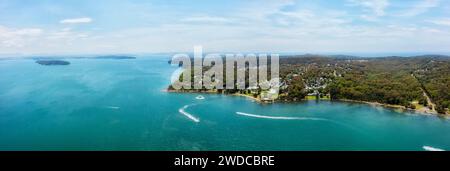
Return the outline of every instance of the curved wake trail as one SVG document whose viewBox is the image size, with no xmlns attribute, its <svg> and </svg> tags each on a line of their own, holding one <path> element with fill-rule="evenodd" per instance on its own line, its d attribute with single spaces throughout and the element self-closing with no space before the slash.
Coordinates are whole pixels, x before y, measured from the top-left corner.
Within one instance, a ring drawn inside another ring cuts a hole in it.
<svg viewBox="0 0 450 171">
<path fill-rule="evenodd" d="M 318 121 L 322 121 L 331 123 L 345 127 L 350 129 L 364 134 L 361 130 L 349 125 L 332 120 L 327 119 L 323 118 L 307 117 L 293 117 L 275 116 L 270 116 L 253 114 L 241 112 L 236 112 L 237 115 L 240 115 L 250 117 L 266 119 L 281 120 L 303 120 Z"/>
<path fill-rule="evenodd" d="M 445 150 L 433 147 L 429 146 L 423 146 L 423 149 L 427 151 L 445 151 Z"/>
<path fill-rule="evenodd" d="M 183 114 L 184 115 L 188 118 L 195 122 L 198 122 L 196 123 L 200 122 L 200 119 L 195 117 L 191 114 L 185 111 L 185 109 L 189 108 L 189 107 L 193 105 L 185 105 L 184 107 L 179 109 L 179 113 Z"/>
<path fill-rule="evenodd" d="M 241 112 L 236 112 L 236 114 L 244 116 L 259 118 L 267 119 L 282 120 L 307 120 L 324 121 L 329 121 L 329 120 L 321 118 L 305 117 L 292 117 L 274 116 L 270 116 L 260 115 L 252 114 Z"/>
</svg>

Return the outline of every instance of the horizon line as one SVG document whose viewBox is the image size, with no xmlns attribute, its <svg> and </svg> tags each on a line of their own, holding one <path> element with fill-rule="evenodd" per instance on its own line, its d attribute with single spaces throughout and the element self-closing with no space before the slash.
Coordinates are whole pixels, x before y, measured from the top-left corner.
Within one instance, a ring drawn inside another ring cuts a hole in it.
<svg viewBox="0 0 450 171">
<path fill-rule="evenodd" d="M 250 53 L 259 54 L 278 54 L 281 56 L 302 56 L 306 55 L 327 56 L 331 57 L 334 56 L 343 56 L 366 57 L 406 57 L 429 56 L 433 55 L 438 56 L 446 56 L 450 57 L 450 52 L 346 52 L 330 52 L 316 53 L 294 52 L 260 52 L 250 51 L 246 52 L 242 51 L 243 52 L 203 52 L 204 55 L 213 53 L 228 54 L 232 53 L 237 54 L 252 54 Z M 121 55 L 128 56 L 140 57 L 144 57 L 144 55 L 170 55 L 183 53 L 184 54 L 192 55 L 194 52 L 142 52 L 140 53 L 77 53 L 47 53 L 25 54 L 0 54 L 0 58 L 21 58 L 44 57 L 86 57 L 109 56 L 117 56 Z"/>
</svg>

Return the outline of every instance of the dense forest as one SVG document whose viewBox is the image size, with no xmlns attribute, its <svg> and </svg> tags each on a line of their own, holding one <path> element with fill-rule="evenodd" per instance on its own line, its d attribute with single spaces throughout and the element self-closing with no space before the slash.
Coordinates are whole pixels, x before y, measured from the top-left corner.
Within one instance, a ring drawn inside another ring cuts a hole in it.
<svg viewBox="0 0 450 171">
<path fill-rule="evenodd" d="M 414 109 L 417 107 L 414 102 L 426 107 L 430 106 L 426 98 L 428 95 L 431 99 L 431 103 L 435 103 L 437 113 L 446 113 L 450 107 L 450 57 L 444 56 L 428 55 L 430 56 L 404 57 L 382 57 L 378 58 L 336 57 L 321 57 L 317 56 L 311 57 L 289 57 L 282 59 L 282 77 L 288 81 L 292 80 L 292 75 L 300 77 L 306 85 L 304 91 L 311 91 L 311 88 L 316 90 L 321 94 L 329 94 L 333 100 L 344 99 L 356 100 L 382 103 L 386 104 L 399 105 Z M 298 93 L 293 94 L 295 97 Z"/>
<path fill-rule="evenodd" d="M 450 108 L 450 63 L 448 58 L 436 58 L 430 60 L 424 61 L 421 64 L 420 68 L 414 72 L 414 76 L 422 83 L 423 88 L 431 97 L 431 98 L 436 105 L 436 109 L 439 113 L 443 113 Z"/>
<path fill-rule="evenodd" d="M 401 106 L 412 109 L 423 108 L 429 111 L 441 113 L 448 113 L 448 108 L 450 108 L 450 57 L 446 56 L 431 55 L 411 57 L 386 57 L 368 58 L 349 56 L 342 56 L 299 55 L 301 56 L 288 56 L 280 57 L 280 85 L 278 101 L 299 101 L 304 99 L 309 96 L 316 96 L 318 100 L 327 97 L 331 100 L 352 100 L 372 102 Z M 258 90 L 217 90 L 218 93 L 239 93 L 261 98 L 264 91 Z"/>
</svg>

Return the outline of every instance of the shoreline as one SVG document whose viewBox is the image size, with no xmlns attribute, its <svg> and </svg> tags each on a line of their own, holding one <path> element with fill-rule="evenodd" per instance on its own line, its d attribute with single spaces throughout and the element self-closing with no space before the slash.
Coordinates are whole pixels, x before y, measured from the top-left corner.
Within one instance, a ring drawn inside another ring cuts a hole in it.
<svg viewBox="0 0 450 171">
<path fill-rule="evenodd" d="M 232 94 L 221 94 L 216 91 L 185 91 L 171 90 L 163 89 L 162 92 L 171 93 L 178 93 L 195 94 L 213 94 L 229 96 L 244 97 L 254 101 L 255 102 L 262 104 L 270 104 L 267 102 L 265 102 L 260 99 L 249 95 L 236 93 Z"/>
<path fill-rule="evenodd" d="M 450 117 L 450 114 L 441 114 L 434 111 L 419 109 L 413 109 L 405 107 L 406 106 L 388 104 L 376 102 L 364 101 L 359 100 L 343 99 L 334 100 L 328 99 L 320 99 L 318 100 L 333 101 L 347 102 L 356 103 L 361 103 L 374 106 L 380 106 L 386 108 L 393 109 L 397 109 L 401 110 L 402 113 L 406 111 L 414 112 L 414 113 L 422 115 L 429 115 L 441 117 Z M 275 100 L 274 102 L 265 102 L 258 98 L 256 98 L 252 96 L 244 94 L 235 93 L 233 94 L 220 94 L 222 95 L 244 97 L 254 101 L 260 104 L 270 104 L 272 103 L 283 102 Z M 214 91 L 186 91 L 170 90 L 164 89 L 163 92 L 172 93 L 182 93 L 203 94 L 219 94 L 216 90 Z M 307 99 L 303 99 L 303 100 L 298 101 L 294 101 L 292 102 L 310 101 Z"/>
<path fill-rule="evenodd" d="M 335 100 L 338 101 L 347 102 L 358 103 L 362 103 L 374 106 L 380 106 L 386 108 L 394 109 L 398 109 L 402 110 L 402 112 L 406 111 L 410 111 L 415 113 L 425 115 L 444 116 L 449 116 L 446 114 L 440 114 L 436 112 L 429 112 L 428 110 L 414 109 L 408 108 L 404 106 L 398 105 L 387 104 L 383 103 L 366 101 L 357 100 L 343 99 L 338 99 L 340 100 Z"/>
<path fill-rule="evenodd" d="M 170 93 L 178 93 L 195 94 L 214 94 L 221 95 L 232 96 L 236 96 L 248 98 L 255 101 L 255 102 L 264 103 L 258 98 L 256 98 L 248 95 L 236 93 L 232 94 L 221 94 L 216 91 L 187 91 L 169 90 L 165 89 L 160 91 Z"/>
<path fill-rule="evenodd" d="M 261 99 L 253 97 L 253 96 L 242 94 L 234 93 L 236 94 L 231 94 L 232 96 L 236 96 L 243 97 L 253 100 L 254 102 L 263 103 L 265 104 L 266 103 L 261 100 Z"/>
</svg>

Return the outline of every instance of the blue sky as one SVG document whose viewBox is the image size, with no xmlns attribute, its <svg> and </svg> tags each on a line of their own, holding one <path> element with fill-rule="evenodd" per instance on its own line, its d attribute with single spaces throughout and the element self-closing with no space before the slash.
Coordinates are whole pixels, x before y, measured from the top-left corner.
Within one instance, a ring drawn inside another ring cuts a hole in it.
<svg viewBox="0 0 450 171">
<path fill-rule="evenodd" d="M 450 1 L 444 0 L 279 0 L 215 0 L 151 0 L 95 0 L 0 0 L 0 54 L 63 54 L 126 53 L 191 52 L 194 45 L 202 45 L 205 51 L 228 52 L 249 52 L 254 51 L 320 53 L 374 53 L 397 52 L 450 52 Z"/>
</svg>

